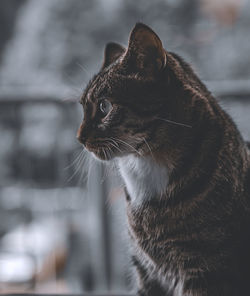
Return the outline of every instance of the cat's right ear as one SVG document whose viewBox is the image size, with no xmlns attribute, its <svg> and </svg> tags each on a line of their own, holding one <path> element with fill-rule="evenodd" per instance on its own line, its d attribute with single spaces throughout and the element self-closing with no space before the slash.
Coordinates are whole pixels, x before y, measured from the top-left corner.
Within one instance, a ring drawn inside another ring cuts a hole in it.
<svg viewBox="0 0 250 296">
<path fill-rule="evenodd" d="M 111 42 L 106 45 L 104 53 L 104 60 L 102 65 L 102 69 L 106 68 L 107 67 L 118 59 L 126 50 L 124 47 L 117 43 Z"/>
<path fill-rule="evenodd" d="M 158 72 L 165 67 L 166 63 L 166 53 L 164 49 L 161 41 L 157 34 L 149 27 L 141 23 L 137 23 L 133 29 L 130 34 L 128 48 L 126 54 L 124 58 L 124 63 L 127 64 L 132 71 L 138 72 L 145 76 L 149 77 L 153 77 Z"/>
</svg>

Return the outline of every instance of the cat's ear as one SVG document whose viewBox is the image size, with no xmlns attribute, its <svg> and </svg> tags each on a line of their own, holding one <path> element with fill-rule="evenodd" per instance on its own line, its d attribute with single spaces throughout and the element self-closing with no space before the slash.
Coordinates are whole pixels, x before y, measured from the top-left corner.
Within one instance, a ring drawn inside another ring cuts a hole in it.
<svg viewBox="0 0 250 296">
<path fill-rule="evenodd" d="M 118 59 L 126 50 L 124 47 L 116 43 L 112 42 L 111 42 L 106 45 L 104 53 L 104 60 L 102 65 L 102 69 L 108 66 Z"/>
<path fill-rule="evenodd" d="M 136 67 L 136 70 L 143 73 L 152 75 L 156 73 L 165 67 L 166 63 L 166 54 L 161 41 L 157 35 L 152 29 L 145 25 L 141 23 L 137 23 L 131 32 L 129 39 L 129 43 L 126 55 L 124 59 L 129 64 Z"/>
</svg>

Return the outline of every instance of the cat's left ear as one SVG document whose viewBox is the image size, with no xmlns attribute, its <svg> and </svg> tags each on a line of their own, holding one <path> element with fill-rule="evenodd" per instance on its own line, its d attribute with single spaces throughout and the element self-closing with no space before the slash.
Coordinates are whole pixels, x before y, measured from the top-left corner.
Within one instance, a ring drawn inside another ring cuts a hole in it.
<svg viewBox="0 0 250 296">
<path fill-rule="evenodd" d="M 104 59 L 102 67 L 102 69 L 105 68 L 117 60 L 126 50 L 124 47 L 117 43 L 111 42 L 106 45 L 104 53 Z"/>
<path fill-rule="evenodd" d="M 159 71 L 165 67 L 166 63 L 166 53 L 163 47 L 161 40 L 153 30 L 147 26 L 141 23 L 137 23 L 131 32 L 129 39 L 129 43 L 127 51 L 123 61 L 127 62 L 130 67 L 134 67 L 136 71 L 138 71 L 144 74 L 154 75 Z"/>
</svg>

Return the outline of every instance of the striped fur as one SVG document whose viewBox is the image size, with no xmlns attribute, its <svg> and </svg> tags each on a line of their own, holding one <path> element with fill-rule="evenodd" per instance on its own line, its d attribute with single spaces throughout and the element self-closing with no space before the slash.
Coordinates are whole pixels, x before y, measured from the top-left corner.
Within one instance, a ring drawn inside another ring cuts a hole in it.
<svg viewBox="0 0 250 296">
<path fill-rule="evenodd" d="M 102 69 L 90 82 L 83 95 L 81 101 L 84 107 L 84 120 L 78 131 L 78 139 L 101 160 L 116 159 L 126 186 L 128 225 L 134 252 L 132 260 L 138 273 L 138 295 L 205 296 L 227 296 L 250 295 L 249 282 L 250 276 L 250 145 L 244 142 L 237 128 L 231 119 L 221 108 L 211 94 L 186 62 L 176 54 L 165 51 L 158 36 L 149 28 L 142 24 L 137 24 L 130 34 L 128 49 L 110 43 L 105 53 L 105 58 Z M 101 114 L 100 103 L 105 99 L 112 103 L 113 108 L 109 114 Z"/>
</svg>

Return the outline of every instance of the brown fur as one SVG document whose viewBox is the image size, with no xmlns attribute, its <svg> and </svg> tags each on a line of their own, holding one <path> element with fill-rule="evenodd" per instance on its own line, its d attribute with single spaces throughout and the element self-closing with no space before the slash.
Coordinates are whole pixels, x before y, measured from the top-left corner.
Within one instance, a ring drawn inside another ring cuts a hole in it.
<svg viewBox="0 0 250 296">
<path fill-rule="evenodd" d="M 137 24 L 130 35 L 128 49 L 110 43 L 106 51 L 102 69 L 91 81 L 83 94 L 81 102 L 84 106 L 84 120 L 78 132 L 78 139 L 100 159 L 107 160 L 132 154 L 140 158 L 149 158 L 168 169 L 169 179 L 164 195 L 151 198 L 135 206 L 127 191 L 129 232 L 134 246 L 133 260 L 139 275 L 139 295 L 222 296 L 250 295 L 248 284 L 250 277 L 250 153 L 238 130 L 228 115 L 222 110 L 213 97 L 188 64 L 175 54 L 165 51 L 159 38 L 151 29 L 142 24 Z M 101 113 L 99 105 L 104 99 L 112 103 L 113 109 L 106 117 Z"/>
</svg>

